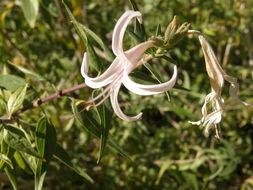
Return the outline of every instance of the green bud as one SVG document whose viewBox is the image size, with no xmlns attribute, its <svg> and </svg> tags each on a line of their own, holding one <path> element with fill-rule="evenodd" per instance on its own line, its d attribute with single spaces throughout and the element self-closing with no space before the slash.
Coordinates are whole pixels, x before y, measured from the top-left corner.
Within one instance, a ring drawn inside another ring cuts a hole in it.
<svg viewBox="0 0 253 190">
<path fill-rule="evenodd" d="M 166 41 L 173 36 L 176 32 L 179 26 L 179 22 L 176 16 L 175 15 L 172 21 L 168 26 L 165 32 L 165 33 L 164 37 Z"/>
<path fill-rule="evenodd" d="M 165 41 L 164 48 L 166 49 L 170 48 L 174 46 L 180 41 L 187 35 L 187 31 L 189 30 L 190 24 L 186 22 L 181 25 L 179 25 L 179 24 L 175 17 L 174 17 L 173 21 L 170 24 L 167 29 L 165 33 Z M 174 25 L 172 24 L 175 23 Z"/>
<path fill-rule="evenodd" d="M 157 47 L 162 47 L 164 44 L 164 39 L 160 36 L 152 36 L 148 39 L 151 41 L 153 41 L 154 46 Z"/>
</svg>

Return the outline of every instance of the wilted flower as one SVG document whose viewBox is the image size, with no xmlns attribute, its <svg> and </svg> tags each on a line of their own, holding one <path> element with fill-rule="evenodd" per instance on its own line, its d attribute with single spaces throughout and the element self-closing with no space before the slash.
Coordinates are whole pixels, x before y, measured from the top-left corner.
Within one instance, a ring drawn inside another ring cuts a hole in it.
<svg viewBox="0 0 253 190">
<path fill-rule="evenodd" d="M 126 28 L 129 23 L 133 18 L 137 18 L 141 23 L 141 13 L 137 11 L 126 11 L 120 18 L 116 24 L 113 32 L 112 41 L 112 50 L 116 57 L 112 63 L 106 71 L 98 77 L 92 78 L 87 75 L 88 71 L 89 63 L 87 53 L 84 54 L 83 62 L 81 68 L 81 73 L 84 78 L 87 85 L 92 88 L 99 88 L 107 86 L 99 95 L 86 103 L 87 104 L 91 104 L 93 103 L 104 95 L 107 94 L 102 100 L 94 106 L 98 106 L 106 100 L 110 96 L 112 106 L 114 111 L 117 116 L 126 121 L 133 121 L 139 119 L 143 113 L 139 113 L 137 116 L 130 117 L 124 114 L 121 109 L 118 102 L 118 96 L 119 90 L 122 84 L 130 91 L 139 95 L 152 95 L 160 93 L 167 91 L 172 88 L 175 84 L 177 75 L 177 68 L 178 67 L 174 66 L 174 72 L 172 78 L 167 82 L 155 85 L 147 85 L 139 84 L 131 80 L 128 75 L 132 71 L 138 66 L 145 63 L 147 60 L 147 56 L 143 55 L 145 51 L 149 48 L 153 46 L 153 41 L 151 40 L 140 44 L 126 51 L 123 50 L 123 39 Z"/>
<path fill-rule="evenodd" d="M 191 34 L 197 34 L 201 45 L 205 60 L 206 65 L 206 69 L 210 80 L 211 86 L 211 92 L 205 97 L 205 101 L 202 110 L 202 115 L 203 115 L 201 120 L 196 122 L 190 122 L 190 123 L 198 125 L 202 124 L 206 127 L 205 132 L 208 136 L 210 129 L 214 127 L 216 131 L 217 138 L 219 135 L 217 131 L 217 126 L 221 121 L 222 117 L 222 113 L 224 109 L 224 100 L 221 96 L 222 91 L 224 83 L 224 80 L 230 83 L 229 93 L 232 99 L 241 104 L 248 107 L 253 107 L 253 106 L 247 103 L 242 101 L 238 98 L 237 93 L 239 86 L 237 82 L 237 79 L 230 76 L 224 72 L 218 61 L 212 48 L 208 42 L 200 32 L 193 30 L 189 30 L 188 33 Z M 210 102 L 213 110 L 210 114 L 207 110 L 207 106 Z"/>
</svg>

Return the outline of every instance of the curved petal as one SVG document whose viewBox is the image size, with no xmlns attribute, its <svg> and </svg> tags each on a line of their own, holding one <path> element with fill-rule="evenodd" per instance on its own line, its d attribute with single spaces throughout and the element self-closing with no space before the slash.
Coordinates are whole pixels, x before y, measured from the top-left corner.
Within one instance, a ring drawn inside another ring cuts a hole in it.
<svg viewBox="0 0 253 190">
<path fill-rule="evenodd" d="M 237 83 L 237 79 L 234 78 L 228 75 L 225 75 L 224 77 L 226 81 L 228 81 L 230 84 L 229 93 L 232 98 L 232 99 L 241 104 L 247 107 L 253 107 L 253 105 L 247 103 L 239 99 L 239 96 L 238 98 L 237 93 L 239 89 L 239 84 Z"/>
<path fill-rule="evenodd" d="M 113 53 L 117 56 L 122 55 L 124 54 L 123 47 L 123 39 L 125 31 L 127 26 L 131 20 L 132 18 L 137 17 L 137 19 L 141 19 L 141 13 L 137 11 L 133 11 L 129 10 L 124 13 L 117 22 L 114 29 L 112 39 L 112 47 Z"/>
<path fill-rule="evenodd" d="M 206 128 L 205 131 L 206 135 L 210 135 L 209 134 L 210 129 L 216 125 L 221 122 L 222 117 L 222 113 L 221 111 L 218 111 L 214 112 L 208 115 L 206 119 L 203 124 L 203 126 L 207 127 Z"/>
<path fill-rule="evenodd" d="M 110 96 L 112 106 L 114 111 L 117 116 L 126 121 L 134 121 L 139 119 L 142 115 L 142 113 L 139 113 L 138 115 L 131 117 L 128 116 L 124 114 L 119 106 L 118 101 L 118 93 L 121 86 L 121 84 L 120 84 L 116 86 L 115 87 L 113 90 L 112 94 Z"/>
<path fill-rule="evenodd" d="M 147 42 L 143 42 L 137 45 L 126 51 L 125 50 L 125 55 L 127 59 L 126 61 L 131 64 L 127 64 L 127 67 L 126 72 L 129 73 L 137 66 L 141 56 L 143 55 L 145 51 L 153 45 L 153 42 L 151 41 L 145 41 Z"/>
<path fill-rule="evenodd" d="M 124 73 L 124 75 L 122 81 L 122 82 L 127 89 L 136 94 L 141 95 L 152 95 L 161 93 L 169 90 L 175 85 L 177 76 L 177 66 L 174 65 L 174 70 L 172 78 L 168 81 L 167 82 L 155 85 L 147 85 L 139 84 L 133 81 L 128 77 L 127 73 Z"/>
<path fill-rule="evenodd" d="M 81 73 L 85 80 L 85 82 L 89 87 L 94 88 L 99 88 L 107 85 L 112 82 L 114 78 L 118 72 L 123 69 L 121 65 L 123 64 L 121 60 L 118 58 L 116 58 L 106 71 L 101 75 L 97 77 L 92 78 L 87 75 L 88 73 L 89 62 L 88 57 L 86 52 L 84 55 L 84 56 L 81 67 Z"/>
</svg>

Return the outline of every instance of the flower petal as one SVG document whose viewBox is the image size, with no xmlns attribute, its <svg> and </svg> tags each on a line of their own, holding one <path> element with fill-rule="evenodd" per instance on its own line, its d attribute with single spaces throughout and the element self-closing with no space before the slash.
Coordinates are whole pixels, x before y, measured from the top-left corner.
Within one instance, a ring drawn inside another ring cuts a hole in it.
<svg viewBox="0 0 253 190">
<path fill-rule="evenodd" d="M 161 93 L 169 90 L 175 85 L 177 76 L 177 66 L 174 65 L 174 70 L 172 78 L 168 81 L 164 83 L 153 85 L 147 85 L 139 84 L 135 82 L 130 79 L 127 73 L 124 73 L 124 75 L 122 81 L 122 82 L 127 89 L 136 94 L 141 95 L 152 95 Z"/>
<path fill-rule="evenodd" d="M 226 78 L 224 79 L 230 83 L 229 93 L 230 95 L 233 99 L 234 100 L 239 103 L 247 107 L 253 107 L 253 105 L 247 103 L 243 101 L 238 98 L 237 93 L 239 89 L 239 84 L 238 84 L 236 79 L 228 75 L 223 76 Z"/>
<path fill-rule="evenodd" d="M 99 88 L 107 85 L 113 81 L 114 79 L 114 78 L 118 72 L 123 69 L 122 66 L 122 60 L 121 62 L 119 58 L 116 58 L 106 71 L 101 75 L 97 77 L 92 78 L 87 75 L 88 73 L 89 62 L 87 54 L 85 52 L 81 68 L 81 73 L 85 80 L 85 82 L 89 87 L 94 88 Z"/>
<path fill-rule="evenodd" d="M 121 86 L 121 84 L 118 84 L 118 85 L 114 87 L 112 94 L 110 96 L 112 106 L 114 111 L 117 116 L 126 121 L 134 121 L 139 119 L 142 115 L 142 113 L 139 113 L 138 115 L 131 117 L 128 116 L 124 114 L 119 106 L 118 101 L 118 93 Z"/>
<path fill-rule="evenodd" d="M 126 73 L 130 73 L 134 68 L 138 66 L 138 64 L 142 64 L 140 63 L 139 62 L 140 58 L 141 58 L 145 51 L 153 45 L 153 42 L 151 41 L 147 41 L 142 43 L 141 43 L 137 45 L 126 51 L 125 50 L 125 54 L 126 60 L 124 60 L 128 63 L 127 66 L 126 64 L 127 68 L 125 68 Z"/>
<path fill-rule="evenodd" d="M 113 53 L 117 56 L 122 55 L 124 54 L 123 47 L 123 40 L 125 31 L 127 26 L 131 20 L 132 18 L 137 17 L 137 19 L 141 19 L 141 13 L 137 11 L 133 11 L 129 10 L 124 13 L 117 22 L 114 29 L 112 39 L 112 47 Z"/>
<path fill-rule="evenodd" d="M 215 111 L 217 112 L 213 112 L 207 116 L 206 120 L 204 121 L 203 126 L 207 127 L 206 128 L 205 131 L 206 135 L 210 135 L 209 134 L 210 129 L 216 125 L 221 122 L 222 116 L 222 111 Z"/>
<path fill-rule="evenodd" d="M 210 78 L 210 82 L 212 87 L 217 94 L 220 94 L 224 84 L 224 77 L 225 73 L 221 67 L 210 44 L 209 43 L 202 35 L 199 35 L 199 40 L 201 45 L 205 60 L 207 73 Z"/>
</svg>

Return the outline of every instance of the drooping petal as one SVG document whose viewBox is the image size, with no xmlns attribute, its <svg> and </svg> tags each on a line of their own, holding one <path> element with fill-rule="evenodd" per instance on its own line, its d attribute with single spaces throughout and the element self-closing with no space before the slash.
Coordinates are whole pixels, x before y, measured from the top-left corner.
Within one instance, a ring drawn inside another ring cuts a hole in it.
<svg viewBox="0 0 253 190">
<path fill-rule="evenodd" d="M 88 58 L 87 54 L 85 52 L 81 68 L 81 73 L 85 80 L 85 82 L 89 87 L 94 88 L 99 88 L 107 85 L 113 81 L 113 80 L 119 71 L 123 69 L 122 64 L 123 64 L 121 60 L 118 58 L 116 58 L 106 71 L 101 75 L 93 78 L 88 76 L 89 61 Z"/>
<path fill-rule="evenodd" d="M 214 126 L 221 122 L 222 116 L 222 111 L 215 111 L 217 112 L 213 112 L 207 116 L 207 117 L 203 124 L 206 128 L 205 131 L 206 135 L 208 135 L 211 128 L 216 127 Z"/>
<path fill-rule="evenodd" d="M 140 20 L 141 18 L 141 13 L 137 11 L 128 10 L 123 14 L 117 22 L 114 29 L 112 39 L 112 47 L 113 53 L 117 56 L 123 55 L 124 54 L 123 47 L 123 40 L 125 31 L 127 27 L 127 26 L 131 20 L 132 19 L 135 17 Z"/>
<path fill-rule="evenodd" d="M 164 83 L 153 85 L 147 85 L 139 84 L 135 82 L 130 79 L 127 73 L 124 73 L 124 75 L 122 81 L 122 82 L 127 89 L 136 94 L 141 95 L 152 95 L 161 93 L 169 90 L 175 85 L 177 76 L 177 66 L 174 65 L 174 69 L 172 77 L 170 80 Z"/>
<path fill-rule="evenodd" d="M 199 40 L 201 45 L 205 60 L 206 65 L 206 69 L 209 77 L 210 78 L 210 82 L 213 89 L 216 93 L 220 94 L 224 84 L 224 75 L 225 73 L 221 67 L 210 44 L 208 42 L 202 35 L 199 35 Z"/>
<path fill-rule="evenodd" d="M 236 79 L 230 76 L 226 75 L 224 77 L 226 78 L 224 79 L 230 83 L 229 93 L 233 100 L 243 105 L 244 106 L 249 107 L 253 107 L 253 105 L 247 103 L 239 99 L 239 96 L 238 98 L 237 93 L 239 89 L 239 84 L 238 84 Z"/>
<path fill-rule="evenodd" d="M 115 114 L 122 119 L 126 121 L 134 121 L 139 119 L 142 115 L 142 113 L 139 113 L 138 115 L 131 117 L 128 116 L 123 113 L 119 105 L 118 100 L 118 93 L 121 86 L 121 84 L 118 84 L 118 85 L 114 87 L 112 94 L 110 96 L 112 106 Z"/>
</svg>

